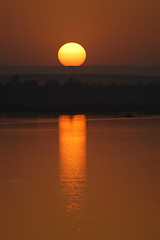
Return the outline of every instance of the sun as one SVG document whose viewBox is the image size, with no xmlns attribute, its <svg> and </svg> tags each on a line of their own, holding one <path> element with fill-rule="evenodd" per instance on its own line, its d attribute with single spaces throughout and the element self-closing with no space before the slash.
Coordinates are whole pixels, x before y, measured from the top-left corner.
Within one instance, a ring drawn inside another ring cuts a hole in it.
<svg viewBox="0 0 160 240">
<path fill-rule="evenodd" d="M 86 58 L 86 52 L 84 48 L 79 44 L 74 42 L 70 42 L 65 44 L 59 49 L 58 54 L 58 58 L 62 65 L 67 66 L 79 66 L 83 64 Z"/>
</svg>

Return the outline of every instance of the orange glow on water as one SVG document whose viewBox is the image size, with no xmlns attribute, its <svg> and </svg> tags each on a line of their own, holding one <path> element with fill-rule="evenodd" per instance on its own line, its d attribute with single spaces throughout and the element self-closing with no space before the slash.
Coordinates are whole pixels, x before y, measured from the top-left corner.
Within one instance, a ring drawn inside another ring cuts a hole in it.
<svg viewBox="0 0 160 240">
<path fill-rule="evenodd" d="M 60 179 L 62 190 L 62 192 L 65 208 L 70 212 L 80 211 L 79 210 L 83 204 L 83 201 L 85 197 L 86 179 L 86 117 L 83 115 L 77 115 L 73 117 L 67 116 L 60 116 L 59 121 L 59 130 L 60 164 Z"/>
<path fill-rule="evenodd" d="M 67 66 L 78 66 L 82 65 L 86 58 L 86 52 L 84 48 L 79 44 L 78 43 L 70 42 L 65 44 L 59 49 L 58 54 L 58 58 L 62 65 Z"/>
</svg>

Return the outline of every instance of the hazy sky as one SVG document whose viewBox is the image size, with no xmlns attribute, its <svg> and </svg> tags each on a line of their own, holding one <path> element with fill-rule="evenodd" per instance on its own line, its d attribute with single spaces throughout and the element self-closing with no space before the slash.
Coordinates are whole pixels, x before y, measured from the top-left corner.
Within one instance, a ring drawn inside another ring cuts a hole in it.
<svg viewBox="0 0 160 240">
<path fill-rule="evenodd" d="M 160 0 L 83 0 L 79 1 L 71 0 L 1 0 L 0 9 L 0 64 L 19 65 L 59 65 L 57 57 L 57 52 L 60 46 L 67 42 L 74 41 L 83 45 L 87 52 L 87 56 L 86 65 L 124 64 L 143 65 L 160 65 Z"/>
</svg>

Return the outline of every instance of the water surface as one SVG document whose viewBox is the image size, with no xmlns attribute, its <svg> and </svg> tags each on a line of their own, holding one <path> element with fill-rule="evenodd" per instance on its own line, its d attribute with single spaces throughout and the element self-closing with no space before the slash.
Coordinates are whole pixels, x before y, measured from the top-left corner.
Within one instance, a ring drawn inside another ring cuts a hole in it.
<svg viewBox="0 0 160 240">
<path fill-rule="evenodd" d="M 75 116 L 61 116 L 57 118 L 12 118 L 0 119 L 0 235 L 0 239 L 7 240 L 49 240 L 53 239 L 66 240 L 104 240 L 108 239 L 115 240 L 121 239 L 126 240 L 160 240 L 160 173 L 160 118 L 147 118 L 115 119 L 103 117 L 87 117 L 83 114 Z"/>
</svg>

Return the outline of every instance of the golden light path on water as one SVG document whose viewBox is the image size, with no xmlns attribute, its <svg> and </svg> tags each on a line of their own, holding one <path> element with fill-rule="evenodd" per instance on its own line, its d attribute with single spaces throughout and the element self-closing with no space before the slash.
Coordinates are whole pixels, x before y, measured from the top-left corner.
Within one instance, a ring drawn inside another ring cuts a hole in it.
<svg viewBox="0 0 160 240">
<path fill-rule="evenodd" d="M 85 115 L 65 116 L 59 116 L 59 137 L 60 171 L 60 181 L 62 192 L 62 198 L 64 207 L 67 213 L 75 213 L 81 211 L 85 202 L 86 194 L 86 119 Z"/>
</svg>

